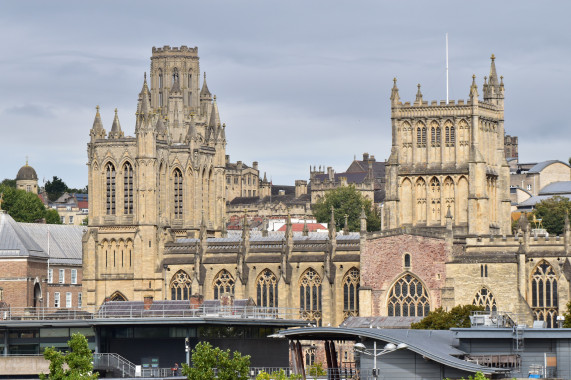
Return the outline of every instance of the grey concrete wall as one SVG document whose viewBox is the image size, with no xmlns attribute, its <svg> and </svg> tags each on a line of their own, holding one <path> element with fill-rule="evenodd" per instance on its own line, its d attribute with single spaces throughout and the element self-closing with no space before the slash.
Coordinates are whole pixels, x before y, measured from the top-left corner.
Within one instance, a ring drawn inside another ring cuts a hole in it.
<svg viewBox="0 0 571 380">
<path fill-rule="evenodd" d="M 10 356 L 6 357 L 0 356 L 0 374 L 4 375 L 37 375 L 41 373 L 49 373 L 49 362 L 44 359 L 43 356 Z"/>
</svg>

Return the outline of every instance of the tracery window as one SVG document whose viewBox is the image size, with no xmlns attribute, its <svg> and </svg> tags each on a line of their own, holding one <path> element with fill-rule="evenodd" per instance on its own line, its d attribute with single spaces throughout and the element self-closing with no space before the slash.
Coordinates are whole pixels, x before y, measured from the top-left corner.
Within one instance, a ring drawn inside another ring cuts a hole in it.
<svg viewBox="0 0 571 380">
<path fill-rule="evenodd" d="M 431 127 L 431 146 L 436 147 L 440 147 L 441 134 L 441 130 L 439 126 L 435 127 L 433 127 L 435 126 Z"/>
<path fill-rule="evenodd" d="M 531 298 L 531 304 L 534 315 L 534 320 L 541 320 L 545 321 L 548 328 L 556 327 L 556 320 L 558 313 L 558 298 L 557 279 L 553 267 L 547 261 L 543 260 L 534 269 L 531 280 L 531 287 L 532 291 Z"/>
<path fill-rule="evenodd" d="M 174 217 L 177 219 L 181 219 L 183 216 L 183 180 L 182 173 L 179 169 L 175 169 L 174 174 L 174 195 L 173 199 L 174 203 Z"/>
<path fill-rule="evenodd" d="M 124 214 L 130 215 L 133 214 L 133 169 L 131 163 L 125 163 L 123 168 L 124 176 Z"/>
<path fill-rule="evenodd" d="M 226 270 L 223 270 L 218 273 L 213 282 L 214 295 L 214 299 L 219 299 L 222 295 L 227 294 L 234 294 L 235 285 L 235 281 L 232 275 Z"/>
<path fill-rule="evenodd" d="M 116 177 L 116 173 L 114 165 L 110 163 L 108 163 L 105 168 L 106 174 L 106 211 L 107 215 L 115 215 L 116 198 L 115 195 Z"/>
<path fill-rule="evenodd" d="M 159 69 L 158 79 L 159 81 L 159 88 L 162 88 L 163 86 L 163 74 L 161 69 Z"/>
<path fill-rule="evenodd" d="M 315 363 L 315 359 L 316 349 L 315 347 L 311 347 L 307 349 L 305 353 L 305 363 L 306 367 L 310 367 L 311 366 Z"/>
<path fill-rule="evenodd" d="M 450 143 L 453 144 L 455 143 L 455 127 L 451 126 L 453 127 L 450 127 Z"/>
<path fill-rule="evenodd" d="M 270 269 L 265 269 L 258 277 L 256 282 L 257 290 L 257 305 L 265 307 L 278 307 L 278 288 L 277 279 L 274 273 Z"/>
<path fill-rule="evenodd" d="M 189 275 L 183 270 L 178 270 L 174 275 L 171 280 L 170 286 L 171 292 L 171 300 L 188 300 L 191 294 L 191 279 Z"/>
<path fill-rule="evenodd" d="M 486 311 L 490 311 L 495 312 L 497 311 L 497 306 L 495 298 L 488 288 L 482 287 L 475 296 L 473 301 L 473 305 L 478 306 L 484 306 Z"/>
<path fill-rule="evenodd" d="M 398 280 L 390 290 L 388 300 L 388 316 L 417 316 L 424 317 L 430 312 L 430 303 L 427 291 L 419 280 L 414 276 L 410 274 L 406 274 Z"/>
<path fill-rule="evenodd" d="M 358 316 L 359 312 L 359 299 L 358 294 L 360 283 L 360 273 L 358 269 L 352 267 L 347 273 L 343 281 L 344 306 L 343 309 L 344 319 L 353 316 Z"/>
<path fill-rule="evenodd" d="M 322 280 L 315 270 L 310 268 L 304 272 L 300 279 L 299 285 L 300 293 L 300 313 L 302 318 L 313 322 L 320 326 L 322 316 L 321 312 L 322 296 Z"/>
<path fill-rule="evenodd" d="M 127 299 L 121 292 L 117 291 L 113 293 L 109 298 L 110 301 L 127 301 Z"/>
</svg>

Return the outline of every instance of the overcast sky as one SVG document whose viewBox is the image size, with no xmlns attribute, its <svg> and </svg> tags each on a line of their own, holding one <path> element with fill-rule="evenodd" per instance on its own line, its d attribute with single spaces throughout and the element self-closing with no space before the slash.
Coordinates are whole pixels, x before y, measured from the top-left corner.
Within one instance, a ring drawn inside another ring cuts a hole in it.
<svg viewBox="0 0 571 380">
<path fill-rule="evenodd" d="M 116 106 L 124 133 L 134 136 L 134 114 L 144 72 L 149 70 L 152 46 L 198 46 L 202 70 L 207 72 L 209 90 L 217 96 L 222 121 L 227 125 L 227 151 L 232 161 L 257 162 L 275 184 L 293 184 L 295 179 L 309 179 L 309 165 L 333 166 L 336 171 L 344 171 L 355 156 L 367 152 L 384 161 L 390 153 L 390 91 L 393 77 L 397 77 L 402 101 L 414 101 L 417 83 L 421 83 L 424 100 L 445 100 L 445 32 L 449 34 L 450 99 L 467 99 L 472 74 L 476 75 L 481 95 L 483 76 L 489 74 L 490 54 L 495 53 L 498 74 L 505 76 L 505 132 L 519 137 L 519 161 L 534 162 L 551 159 L 568 160 L 571 150 L 568 112 L 571 83 L 571 27 L 568 19 L 571 9 L 570 2 L 482 1 L 478 2 L 398 1 L 202 1 L 92 1 L 1 1 L 0 12 L 0 178 L 14 178 L 27 157 L 42 181 L 57 175 L 73 188 L 87 185 L 86 148 L 97 104 L 101 106 L 104 126 L 109 132 Z"/>
</svg>

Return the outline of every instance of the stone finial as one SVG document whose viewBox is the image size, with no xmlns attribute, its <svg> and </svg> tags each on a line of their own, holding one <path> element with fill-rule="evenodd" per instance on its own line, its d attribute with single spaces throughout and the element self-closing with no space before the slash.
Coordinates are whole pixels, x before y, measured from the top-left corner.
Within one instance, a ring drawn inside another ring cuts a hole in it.
<svg viewBox="0 0 571 380">
<path fill-rule="evenodd" d="M 495 56 L 492 52 L 491 59 L 493 62 L 495 60 Z"/>
<path fill-rule="evenodd" d="M 307 220 L 304 216 L 304 225 L 302 233 L 303 236 L 308 236 L 309 231 L 308 229 Z"/>
</svg>

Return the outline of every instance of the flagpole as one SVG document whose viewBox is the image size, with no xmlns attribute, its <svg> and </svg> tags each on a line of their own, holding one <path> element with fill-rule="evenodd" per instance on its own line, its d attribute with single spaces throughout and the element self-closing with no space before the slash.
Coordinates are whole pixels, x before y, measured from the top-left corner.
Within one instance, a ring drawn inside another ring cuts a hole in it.
<svg viewBox="0 0 571 380">
<path fill-rule="evenodd" d="M 449 104 L 449 76 L 448 57 L 448 33 L 446 33 L 446 104 Z"/>
</svg>

